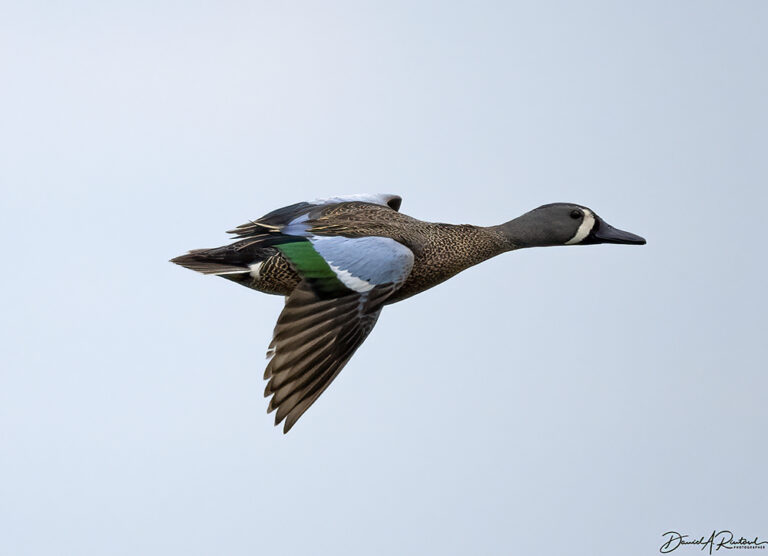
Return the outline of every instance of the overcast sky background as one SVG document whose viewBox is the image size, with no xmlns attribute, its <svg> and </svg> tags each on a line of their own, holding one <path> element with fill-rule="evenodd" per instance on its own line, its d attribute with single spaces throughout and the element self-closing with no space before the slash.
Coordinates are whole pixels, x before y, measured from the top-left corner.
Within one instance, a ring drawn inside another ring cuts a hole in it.
<svg viewBox="0 0 768 556">
<path fill-rule="evenodd" d="M 0 5 L 0 183 L 2 190 L 3 275 L 0 314 L 0 555 L 507 554 L 657 554 L 665 531 L 707 536 L 716 528 L 768 539 L 767 324 L 765 237 L 768 218 L 768 2 L 668 2 L 5 2 Z M 342 193 L 370 191 L 400 193 L 404 213 L 426 220 L 487 225 L 503 222 L 546 202 L 571 201 L 591 207 L 611 224 L 647 237 L 648 245 L 538 249 L 502 255 L 408 301 L 386 308 L 375 330 L 332 386 L 286 436 L 273 427 L 262 397 L 264 354 L 283 300 L 174 266 L 167 260 L 188 250 L 227 243 L 226 230 L 288 203 Z"/>
</svg>

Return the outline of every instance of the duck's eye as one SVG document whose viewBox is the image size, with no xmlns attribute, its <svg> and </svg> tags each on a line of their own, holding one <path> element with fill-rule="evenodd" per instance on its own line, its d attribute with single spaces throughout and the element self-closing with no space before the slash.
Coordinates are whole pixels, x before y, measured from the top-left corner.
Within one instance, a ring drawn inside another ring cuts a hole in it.
<svg viewBox="0 0 768 556">
<path fill-rule="evenodd" d="M 572 210 L 570 214 L 571 218 L 576 219 L 583 217 L 583 214 L 581 210 L 575 209 L 573 210 Z"/>
</svg>

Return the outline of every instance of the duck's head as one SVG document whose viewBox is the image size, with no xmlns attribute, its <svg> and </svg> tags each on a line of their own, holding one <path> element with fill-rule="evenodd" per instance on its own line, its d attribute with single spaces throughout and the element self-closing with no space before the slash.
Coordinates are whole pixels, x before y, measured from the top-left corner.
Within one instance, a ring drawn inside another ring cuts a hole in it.
<svg viewBox="0 0 768 556">
<path fill-rule="evenodd" d="M 501 226 L 502 232 L 516 247 L 530 247 L 568 245 L 585 245 L 603 243 L 642 245 L 646 243 L 645 239 L 637 235 L 615 228 L 604 221 L 593 211 L 586 207 L 570 203 L 554 203 L 541 206 Z"/>
</svg>

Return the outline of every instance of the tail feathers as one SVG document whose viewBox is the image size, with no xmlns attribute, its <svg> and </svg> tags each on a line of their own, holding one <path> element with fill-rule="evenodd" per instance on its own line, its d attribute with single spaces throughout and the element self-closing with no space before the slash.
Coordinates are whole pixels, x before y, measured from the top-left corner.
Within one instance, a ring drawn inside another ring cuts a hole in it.
<svg viewBox="0 0 768 556">
<path fill-rule="evenodd" d="M 217 248 L 192 250 L 187 254 L 175 258 L 169 261 L 204 274 L 223 275 L 233 275 L 250 272 L 250 266 L 278 254 L 278 250 L 273 246 L 283 243 L 306 240 L 302 237 L 285 236 L 275 233 L 264 233 L 260 231 L 229 245 Z"/>
<path fill-rule="evenodd" d="M 215 275 L 245 273 L 249 272 L 250 268 L 244 265 L 230 264 L 222 260 L 216 260 L 216 258 L 211 256 L 211 252 L 217 250 L 213 249 L 200 249 L 191 251 L 187 254 L 171 259 L 171 262 L 192 270 L 205 274 L 210 274 Z"/>
</svg>

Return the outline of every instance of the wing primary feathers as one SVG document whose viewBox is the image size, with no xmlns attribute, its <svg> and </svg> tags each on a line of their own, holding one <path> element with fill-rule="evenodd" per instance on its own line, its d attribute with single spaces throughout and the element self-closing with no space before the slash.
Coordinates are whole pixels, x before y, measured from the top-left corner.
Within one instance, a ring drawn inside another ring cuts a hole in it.
<svg viewBox="0 0 768 556">
<path fill-rule="evenodd" d="M 276 426 L 284 421 L 284 432 L 288 431 L 336 377 L 371 331 L 380 313 L 384 302 L 398 287 L 394 284 L 385 284 L 363 293 L 351 292 L 334 299 L 321 299 L 305 279 L 286 300 L 286 305 L 278 320 L 270 347 L 273 352 L 264 375 L 268 380 L 264 393 L 265 397 L 272 396 L 268 406 L 268 412 L 276 411 L 275 420 Z"/>
</svg>

